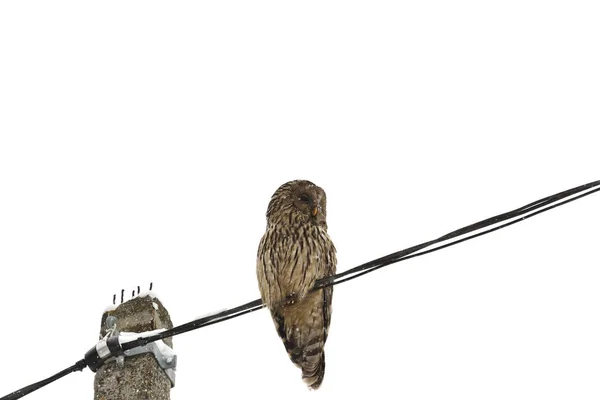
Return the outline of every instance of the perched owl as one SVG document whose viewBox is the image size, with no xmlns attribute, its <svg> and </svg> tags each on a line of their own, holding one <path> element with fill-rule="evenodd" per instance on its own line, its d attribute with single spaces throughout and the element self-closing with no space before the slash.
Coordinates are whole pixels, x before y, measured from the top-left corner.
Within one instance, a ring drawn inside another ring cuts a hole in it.
<svg viewBox="0 0 600 400">
<path fill-rule="evenodd" d="M 260 242 L 257 257 L 257 274 L 262 300 L 269 308 L 278 333 L 282 340 L 292 362 L 301 369 L 304 382 L 312 389 L 318 389 L 324 377 L 325 365 L 324 345 L 327 338 L 331 315 L 332 287 L 328 287 L 315 291 L 310 291 L 318 279 L 335 274 L 336 266 L 336 250 L 327 232 L 326 213 L 326 196 L 323 189 L 306 180 L 296 180 L 284 184 L 276 190 L 271 199 L 266 213 L 267 221 L 266 231 Z"/>
</svg>

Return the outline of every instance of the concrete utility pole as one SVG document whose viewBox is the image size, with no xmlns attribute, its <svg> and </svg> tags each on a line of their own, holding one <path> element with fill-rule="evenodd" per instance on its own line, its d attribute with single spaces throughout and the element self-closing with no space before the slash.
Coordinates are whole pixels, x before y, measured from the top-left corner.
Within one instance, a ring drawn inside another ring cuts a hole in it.
<svg viewBox="0 0 600 400">
<path fill-rule="evenodd" d="M 174 368 L 167 370 L 171 375 L 171 379 L 164 370 L 166 360 L 162 359 L 163 366 L 159 365 L 158 358 L 151 351 L 136 355 L 129 356 L 105 363 L 96 373 L 94 383 L 94 400 L 169 400 L 171 387 L 174 382 Z M 169 329 L 173 327 L 169 314 L 158 299 L 149 296 L 137 297 L 120 305 L 114 310 L 108 311 L 103 314 L 100 336 L 104 337 L 108 331 L 107 320 L 109 325 L 114 325 L 115 320 L 109 317 L 116 317 L 116 331 L 121 332 L 146 332 L 162 328 Z M 164 343 L 172 349 L 172 338 L 164 339 Z M 177 358 L 167 361 L 174 367 Z"/>
</svg>

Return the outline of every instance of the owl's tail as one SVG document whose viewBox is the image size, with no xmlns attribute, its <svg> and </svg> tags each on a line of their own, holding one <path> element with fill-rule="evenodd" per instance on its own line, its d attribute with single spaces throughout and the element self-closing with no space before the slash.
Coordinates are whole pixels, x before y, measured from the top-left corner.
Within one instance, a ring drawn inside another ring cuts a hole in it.
<svg viewBox="0 0 600 400">
<path fill-rule="evenodd" d="M 301 362 L 302 376 L 303 381 L 309 386 L 309 388 L 314 390 L 319 388 L 323 380 L 325 372 L 325 354 L 321 347 L 320 352 L 313 356 L 307 354 L 304 360 Z"/>
<path fill-rule="evenodd" d="M 276 312 L 272 312 L 272 314 L 276 327 L 291 360 L 296 366 L 302 370 L 302 379 L 308 385 L 310 389 L 318 389 L 323 381 L 325 370 L 325 356 L 324 351 L 325 337 L 317 331 L 310 329 L 308 335 L 304 335 L 302 331 L 292 328 L 286 329 L 284 319 L 282 315 Z"/>
</svg>

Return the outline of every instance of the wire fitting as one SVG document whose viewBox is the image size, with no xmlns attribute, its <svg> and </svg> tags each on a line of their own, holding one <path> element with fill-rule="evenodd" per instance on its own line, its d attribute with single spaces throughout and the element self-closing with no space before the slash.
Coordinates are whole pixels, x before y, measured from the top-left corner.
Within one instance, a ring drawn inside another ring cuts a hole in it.
<svg viewBox="0 0 600 400">
<path fill-rule="evenodd" d="M 103 338 L 93 347 L 86 353 L 84 358 L 88 367 L 95 373 L 105 362 L 111 358 L 120 356 L 124 353 L 120 343 L 119 336 L 116 326 L 117 319 L 113 316 L 109 316 L 106 320 L 107 332 L 106 336 Z"/>
<path fill-rule="evenodd" d="M 117 365 L 122 367 L 124 364 L 124 358 L 147 353 L 152 353 L 154 356 L 158 364 L 165 373 L 171 382 L 171 388 L 175 387 L 175 374 L 177 362 L 177 356 L 171 347 L 167 345 L 161 340 L 148 343 L 146 345 L 126 350 L 116 358 Z M 135 340 L 139 337 L 139 333 L 122 332 L 120 335 L 120 344 Z M 153 335 L 165 331 L 165 329 L 161 329 L 144 333 L 144 335 Z"/>
<path fill-rule="evenodd" d="M 177 362 L 177 357 L 173 349 L 161 341 L 148 343 L 143 346 L 137 347 L 124 351 L 122 345 L 135 340 L 141 337 L 152 336 L 164 331 L 166 329 L 160 329 L 141 333 L 129 332 L 119 332 L 116 328 L 116 323 L 117 319 L 113 316 L 109 316 L 106 321 L 107 329 L 107 335 L 103 338 L 85 354 L 85 363 L 94 373 L 103 365 L 108 362 L 116 361 L 117 366 L 123 367 L 125 357 L 129 357 L 142 354 L 149 353 L 153 354 L 158 364 L 168 377 L 171 383 L 171 387 L 175 387 L 175 374 Z"/>
</svg>

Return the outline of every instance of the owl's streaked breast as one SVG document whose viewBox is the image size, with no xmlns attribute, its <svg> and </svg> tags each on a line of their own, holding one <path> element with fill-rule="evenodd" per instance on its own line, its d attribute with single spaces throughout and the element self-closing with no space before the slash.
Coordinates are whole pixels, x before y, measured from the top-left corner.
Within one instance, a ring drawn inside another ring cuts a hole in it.
<svg viewBox="0 0 600 400">
<path fill-rule="evenodd" d="M 326 265 L 328 261 L 328 249 L 325 249 L 325 243 L 329 243 L 327 233 L 322 227 L 311 224 L 304 224 L 304 226 L 292 225 L 275 225 L 268 228 L 260 243 L 258 255 L 257 272 L 259 279 L 262 298 L 270 307 L 293 293 L 303 295 L 314 286 L 316 280 L 325 276 L 327 270 Z"/>
</svg>

